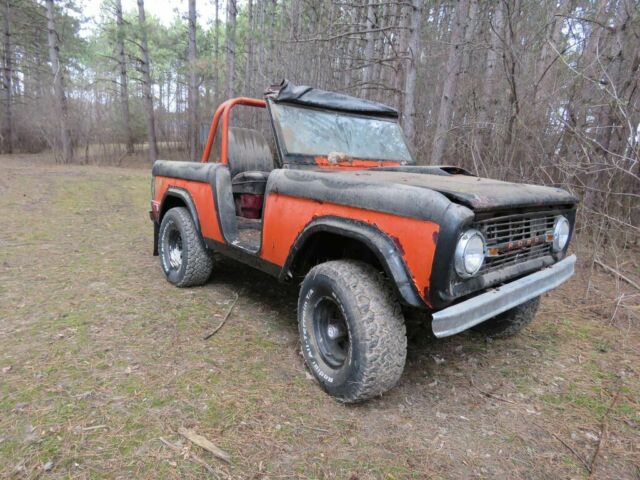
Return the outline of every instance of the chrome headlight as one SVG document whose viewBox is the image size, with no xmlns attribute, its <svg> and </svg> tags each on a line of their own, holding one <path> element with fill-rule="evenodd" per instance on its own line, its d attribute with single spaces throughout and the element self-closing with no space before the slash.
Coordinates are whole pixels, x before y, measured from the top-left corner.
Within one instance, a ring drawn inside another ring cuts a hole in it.
<svg viewBox="0 0 640 480">
<path fill-rule="evenodd" d="M 485 256 L 485 239 L 481 232 L 474 229 L 470 229 L 463 233 L 457 244 L 454 256 L 454 260 L 456 272 L 462 277 L 465 278 L 475 275 L 481 269 Z"/>
<path fill-rule="evenodd" d="M 569 239 L 570 228 L 570 224 L 567 218 L 563 216 L 556 217 L 553 229 L 553 239 L 552 248 L 554 252 L 558 252 L 563 250 L 566 246 Z"/>
</svg>

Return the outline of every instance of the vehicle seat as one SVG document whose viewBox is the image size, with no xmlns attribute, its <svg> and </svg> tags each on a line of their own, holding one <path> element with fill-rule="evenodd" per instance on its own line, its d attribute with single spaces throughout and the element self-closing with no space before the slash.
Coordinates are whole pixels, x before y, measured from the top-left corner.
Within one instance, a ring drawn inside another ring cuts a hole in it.
<svg viewBox="0 0 640 480">
<path fill-rule="evenodd" d="M 232 181 L 233 191 L 234 194 L 251 194 L 264 195 L 267 181 L 270 172 L 264 171 L 245 171 L 234 176 Z"/>
<path fill-rule="evenodd" d="M 268 174 L 274 167 L 274 161 L 272 153 L 268 143 L 260 131 L 256 130 L 236 127 L 229 128 L 228 143 L 228 159 L 232 183 L 235 183 L 236 176 L 242 173 L 249 172 L 265 172 Z M 260 181 L 262 177 L 255 175 L 253 181 Z M 246 184 L 247 178 L 241 180 Z"/>
<path fill-rule="evenodd" d="M 264 195 L 269 174 L 274 169 L 274 162 L 271 150 L 263 135 L 257 130 L 235 127 L 229 128 L 228 159 L 229 167 L 232 180 L 232 190 L 236 207 L 236 214 L 243 217 L 256 219 L 261 217 Z"/>
</svg>

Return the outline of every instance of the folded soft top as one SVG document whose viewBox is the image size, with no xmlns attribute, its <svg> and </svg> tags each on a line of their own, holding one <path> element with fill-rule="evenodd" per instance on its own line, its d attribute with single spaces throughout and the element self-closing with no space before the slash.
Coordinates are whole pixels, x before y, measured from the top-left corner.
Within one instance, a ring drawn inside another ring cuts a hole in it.
<svg viewBox="0 0 640 480">
<path fill-rule="evenodd" d="M 333 110 L 354 113 L 381 116 L 392 118 L 398 118 L 398 112 L 393 108 L 383 104 L 343 94 L 316 89 L 308 86 L 297 86 L 285 79 L 281 84 L 272 86 L 264 93 L 266 97 L 277 103 L 292 104 Z"/>
</svg>

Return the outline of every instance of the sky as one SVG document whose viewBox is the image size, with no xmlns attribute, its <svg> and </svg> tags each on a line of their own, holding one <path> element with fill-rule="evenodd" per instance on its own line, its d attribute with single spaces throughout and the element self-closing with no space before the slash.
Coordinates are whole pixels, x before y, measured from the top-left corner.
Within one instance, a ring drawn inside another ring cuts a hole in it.
<svg viewBox="0 0 640 480">
<path fill-rule="evenodd" d="M 159 19 L 161 23 L 167 26 L 171 25 L 176 17 L 180 15 L 186 18 L 189 7 L 188 0 L 145 0 L 144 5 L 144 10 L 148 17 L 153 16 Z M 87 20 L 80 34 L 83 36 L 88 36 L 95 31 L 96 22 L 91 19 L 99 20 L 101 12 L 101 7 L 105 0 L 77 0 L 76 4 L 80 7 L 79 16 Z M 215 0 L 197 0 L 196 5 L 198 16 L 198 24 L 205 25 L 213 23 L 215 16 Z M 137 15 L 138 13 L 138 4 L 136 0 L 122 0 L 122 7 L 125 12 L 132 12 Z M 220 21 L 224 23 L 226 4 L 225 0 L 219 0 L 219 9 Z M 238 0 L 238 5 L 245 5 L 247 0 Z M 75 12 L 69 11 L 73 16 Z"/>
<path fill-rule="evenodd" d="M 186 11 L 187 1 L 153 0 L 147 0 L 145 3 L 145 11 L 148 17 L 152 15 L 160 19 L 163 24 L 169 25 L 177 15 L 176 9 L 182 14 Z M 79 2 L 82 6 L 82 14 L 88 17 L 99 17 L 103 0 L 82 0 Z M 137 11 L 137 4 L 136 0 L 122 0 L 123 8 L 124 11 Z"/>
</svg>

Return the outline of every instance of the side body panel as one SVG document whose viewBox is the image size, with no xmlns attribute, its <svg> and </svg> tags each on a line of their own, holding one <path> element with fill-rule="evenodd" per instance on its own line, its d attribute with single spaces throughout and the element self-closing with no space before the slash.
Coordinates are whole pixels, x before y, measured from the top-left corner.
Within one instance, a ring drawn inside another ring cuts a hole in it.
<svg viewBox="0 0 640 480">
<path fill-rule="evenodd" d="M 223 238 L 216 212 L 215 202 L 211 185 L 207 183 L 176 178 L 157 176 L 159 177 L 155 177 L 156 187 L 156 201 L 162 203 L 170 189 L 179 188 L 188 192 L 196 208 L 200 231 L 205 238 L 209 238 L 217 241 L 222 242 Z"/>
<path fill-rule="evenodd" d="M 417 290 L 423 300 L 427 302 L 429 283 L 439 226 L 434 222 L 405 217 L 302 198 L 293 197 L 272 192 L 267 198 L 264 219 L 262 247 L 260 254 L 263 259 L 279 265 L 284 265 L 294 243 L 308 224 L 322 217 L 337 217 L 366 223 L 376 228 L 392 239 L 408 268 Z"/>
</svg>

